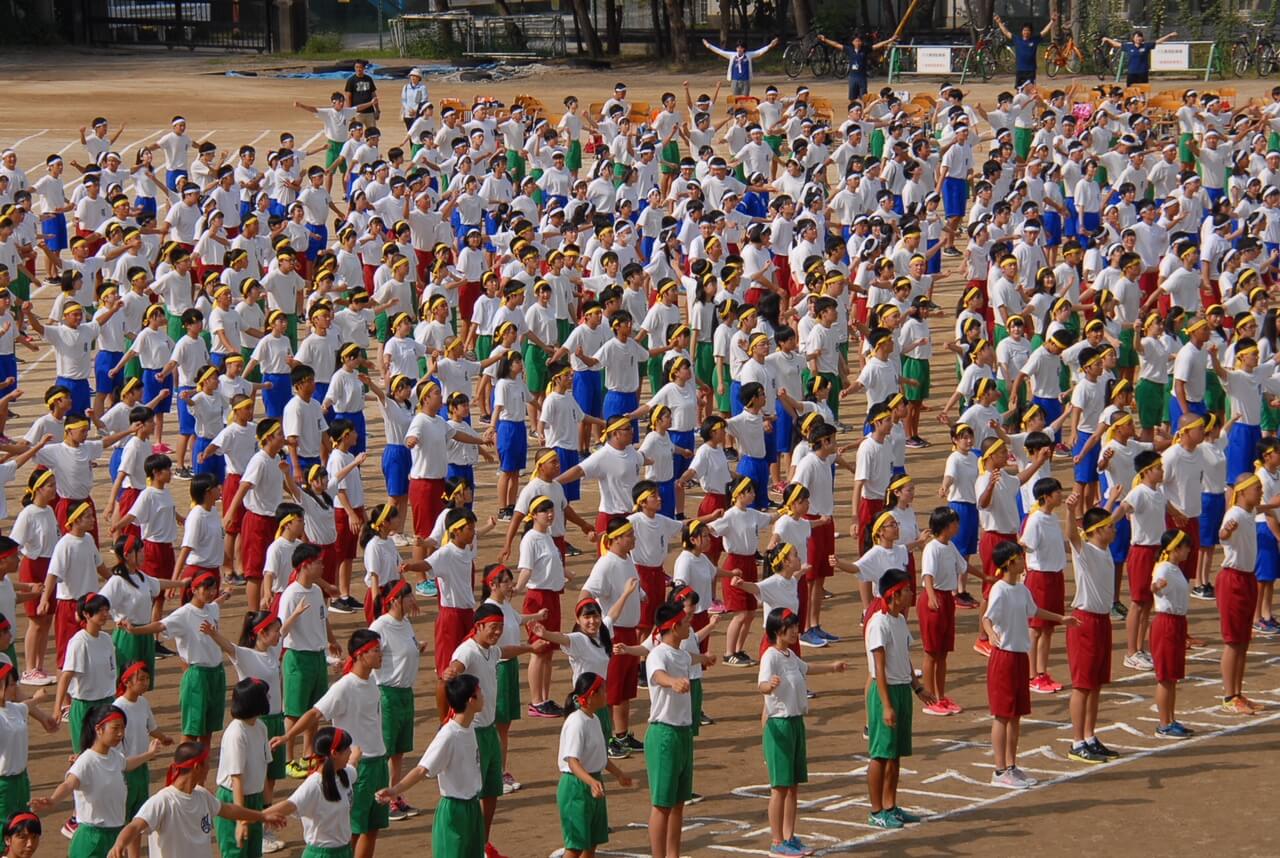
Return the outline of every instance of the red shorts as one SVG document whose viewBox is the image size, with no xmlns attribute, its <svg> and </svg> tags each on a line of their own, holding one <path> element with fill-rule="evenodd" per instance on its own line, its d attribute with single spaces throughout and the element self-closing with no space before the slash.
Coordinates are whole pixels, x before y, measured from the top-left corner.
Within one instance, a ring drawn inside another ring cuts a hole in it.
<svg viewBox="0 0 1280 858">
<path fill-rule="evenodd" d="M 987 690 L 989 711 L 993 717 L 1004 719 L 1016 718 L 1031 714 L 1031 704 L 1029 682 L 1030 661 L 1028 653 L 1008 651 L 994 647 L 987 663 Z"/>
<path fill-rule="evenodd" d="M 92 499 L 71 499 L 58 496 L 54 506 L 54 511 L 61 533 L 67 533 L 66 518 L 70 509 L 84 500 L 88 500 L 90 507 L 89 514 L 93 523 L 91 529 L 96 544 L 98 540 L 98 526 L 96 508 Z"/>
<path fill-rule="evenodd" d="M 227 473 L 225 477 L 221 493 L 224 503 L 229 504 L 238 490 L 242 475 Z M 225 533 L 231 535 L 239 535 L 242 530 L 242 516 L 233 518 L 229 526 L 225 527 Z M 125 493 L 133 492 L 133 499 L 138 495 L 137 490 L 126 488 Z M 122 495 L 121 504 L 123 508 L 124 495 Z M 129 502 L 131 507 L 132 498 Z"/>
<path fill-rule="evenodd" d="M 723 593 L 723 599 L 726 610 L 730 612 L 747 611 L 754 611 L 759 606 L 755 596 L 726 582 Z M 729 553 L 725 555 L 723 568 L 727 571 L 735 573 L 746 581 L 756 582 L 757 578 L 757 563 L 754 555 L 744 555 Z"/>
<path fill-rule="evenodd" d="M 534 589 L 530 589 L 526 592 L 522 608 L 522 614 L 534 614 L 545 609 L 547 613 L 546 618 L 540 622 L 547 631 L 560 632 L 562 622 L 561 593 L 556 591 Z M 540 639 L 530 631 L 527 638 L 531 644 Z M 559 649 L 558 644 L 550 644 L 548 651 L 555 651 Z"/>
<path fill-rule="evenodd" d="M 727 509 L 727 497 L 722 493 L 709 493 L 705 493 L 698 507 L 697 516 L 701 517 L 718 511 Z M 706 554 L 713 564 L 718 564 L 723 551 L 723 541 L 712 533 L 710 545 Z"/>
<path fill-rule="evenodd" d="M 357 554 L 359 526 L 356 533 L 351 532 L 349 516 L 345 508 L 338 506 L 335 511 L 335 516 L 337 535 L 336 550 L 340 562 L 354 560 Z M 364 519 L 364 507 L 359 507 L 354 510 L 358 521 L 362 523 Z"/>
<path fill-rule="evenodd" d="M 646 631 L 650 630 L 653 626 L 657 608 L 665 601 L 667 576 L 662 566 L 648 566 L 637 564 L 636 568 L 644 598 L 641 603 L 641 619 L 639 628 Z"/>
<path fill-rule="evenodd" d="M 337 586 L 337 573 L 341 560 L 338 549 L 338 542 L 321 545 L 322 577 L 324 582 L 333 586 Z"/>
<path fill-rule="evenodd" d="M 365 289 L 372 295 L 374 288 L 374 278 L 378 267 L 370 265 L 362 265 L 362 271 Z"/>
<path fill-rule="evenodd" d="M 244 578 L 262 580 L 267 550 L 274 540 L 277 524 L 274 518 L 261 515 L 245 510 L 241 518 L 242 538 L 241 554 Z"/>
<path fill-rule="evenodd" d="M 471 321 L 475 304 L 483 292 L 482 285 L 480 281 L 464 281 L 458 288 L 458 308 L 460 320 Z"/>
<path fill-rule="evenodd" d="M 610 658 L 606 681 L 607 701 L 610 706 L 629 702 L 637 696 L 640 660 L 634 656 L 614 654 Z M 640 640 L 639 630 L 633 627 L 614 627 L 611 641 L 628 645 L 637 645 Z"/>
<path fill-rule="evenodd" d="M 63 669 L 67 647 L 71 639 L 82 627 L 78 613 L 78 599 L 56 599 L 54 618 L 54 631 L 56 651 L 56 663 L 59 670 Z"/>
<path fill-rule="evenodd" d="M 917 601 L 919 624 L 923 650 L 932 655 L 944 655 L 955 650 L 955 610 L 954 593 L 950 591 L 935 590 L 938 602 L 938 610 L 929 608 L 928 591 L 921 588 Z"/>
<path fill-rule="evenodd" d="M 409 501 L 412 511 L 412 524 L 415 534 L 421 538 L 429 537 L 445 504 L 443 495 L 445 482 L 441 479 L 430 479 L 412 478 L 409 482 Z"/>
<path fill-rule="evenodd" d="M 1255 575 L 1224 566 L 1215 583 L 1216 599 L 1220 616 L 1220 629 L 1224 644 L 1247 645 L 1251 642 L 1253 617 L 1257 601 L 1257 580 Z"/>
<path fill-rule="evenodd" d="M 141 569 L 144 573 L 151 577 L 162 580 L 173 580 L 175 576 L 175 552 L 172 544 L 144 541 Z"/>
<path fill-rule="evenodd" d="M 885 500 L 865 497 L 861 497 L 858 507 L 858 549 L 861 554 L 870 544 L 870 534 L 875 518 L 885 507 Z"/>
<path fill-rule="evenodd" d="M 1073 613 L 1078 622 L 1066 630 L 1067 651 L 1072 687 L 1081 690 L 1095 690 L 1111 682 L 1112 627 L 1109 613 L 1094 613 L 1076 609 Z"/>
<path fill-rule="evenodd" d="M 1175 524 L 1172 518 L 1166 516 L 1166 528 L 1181 530 L 1186 534 L 1189 549 L 1186 557 L 1180 566 L 1184 575 L 1188 580 L 1193 581 L 1197 572 L 1198 558 L 1200 547 L 1200 517 L 1190 517 L 1181 525 Z"/>
<path fill-rule="evenodd" d="M 981 559 L 983 576 L 982 587 L 982 593 L 984 598 L 988 595 L 991 587 L 997 579 L 997 571 L 993 557 L 996 546 L 1006 542 L 1016 542 L 1016 534 L 1006 534 L 983 530 L 980 536 L 978 546 L 978 554 Z"/>
<path fill-rule="evenodd" d="M 598 512 L 595 524 L 595 532 L 597 536 L 597 545 L 598 555 L 603 556 L 606 550 L 604 544 L 604 538 L 608 530 L 609 521 L 614 518 L 620 517 L 625 518 L 630 513 L 620 513 Z"/>
<path fill-rule="evenodd" d="M 854 300 L 854 306 L 853 310 L 855 320 L 860 323 L 865 325 L 868 318 L 868 310 L 867 299 L 865 295 L 858 295 Z"/>
<path fill-rule="evenodd" d="M 835 573 L 829 558 L 835 553 L 836 536 L 834 519 L 825 523 L 812 525 L 809 543 L 807 560 L 809 567 L 805 574 L 805 580 L 819 580 L 831 577 Z M 805 520 L 816 521 L 820 516 L 807 515 Z"/>
<path fill-rule="evenodd" d="M 1034 603 L 1042 610 L 1062 614 L 1065 609 L 1065 578 L 1062 572 L 1048 572 L 1027 569 L 1024 582 L 1032 595 Z M 1059 624 L 1054 621 L 1033 618 L 1028 621 L 1032 629 L 1050 629 Z"/>
<path fill-rule="evenodd" d="M 34 558 L 22 556 L 19 568 L 19 581 L 26 583 L 43 585 L 46 578 L 51 558 L 46 557 Z M 36 618 L 40 601 L 37 597 L 24 603 L 26 615 L 30 618 Z M 11 623 L 14 627 L 16 633 L 16 623 L 11 617 Z"/>
<path fill-rule="evenodd" d="M 474 610 L 439 606 L 434 632 L 434 654 L 437 677 L 440 678 L 451 662 L 455 650 L 471 632 L 474 624 Z M 366 594 L 366 602 L 372 602 L 373 594 Z"/>
<path fill-rule="evenodd" d="M 1154 602 L 1151 587 L 1154 569 L 1160 550 L 1159 545 L 1131 545 L 1127 559 L 1127 564 L 1130 598 L 1131 602 L 1138 605 L 1149 605 Z"/>
<path fill-rule="evenodd" d="M 1186 616 L 1161 613 L 1155 613 L 1150 627 L 1151 653 L 1157 682 L 1175 682 L 1185 678 L 1186 646 L 1188 633 Z"/>
<path fill-rule="evenodd" d="M 434 255 L 432 251 L 421 250 L 415 248 L 414 251 L 417 263 L 417 271 L 426 273 L 430 271 L 434 261 Z"/>
<path fill-rule="evenodd" d="M 1158 272 L 1145 272 L 1140 275 L 1138 283 L 1144 302 L 1155 291 L 1158 286 Z"/>
</svg>

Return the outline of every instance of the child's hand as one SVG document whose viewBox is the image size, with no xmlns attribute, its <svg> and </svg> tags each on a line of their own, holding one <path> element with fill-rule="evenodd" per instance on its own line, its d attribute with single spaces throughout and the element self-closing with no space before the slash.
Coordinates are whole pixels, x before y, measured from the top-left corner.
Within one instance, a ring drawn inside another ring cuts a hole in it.
<svg viewBox="0 0 1280 858">
<path fill-rule="evenodd" d="M 624 595 L 629 595 L 635 592 L 639 586 L 639 582 L 637 578 L 628 578 L 624 585 Z"/>
<path fill-rule="evenodd" d="M 882 716 L 882 720 L 885 726 L 891 728 L 896 727 L 896 714 L 892 706 L 890 706 L 885 708 Z"/>
<path fill-rule="evenodd" d="M 779 686 L 781 682 L 780 676 L 776 676 L 771 677 L 767 683 L 770 691 L 776 690 Z"/>
<path fill-rule="evenodd" d="M 842 673 L 846 671 L 847 667 L 847 663 L 843 661 L 837 661 L 832 666 L 833 671 L 837 673 Z"/>
</svg>

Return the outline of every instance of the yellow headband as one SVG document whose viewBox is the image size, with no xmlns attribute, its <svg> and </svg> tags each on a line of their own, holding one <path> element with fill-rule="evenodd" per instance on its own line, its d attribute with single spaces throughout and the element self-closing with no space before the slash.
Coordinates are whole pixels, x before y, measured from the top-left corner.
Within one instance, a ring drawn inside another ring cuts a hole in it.
<svg viewBox="0 0 1280 858">
<path fill-rule="evenodd" d="M 1197 319 L 1183 329 L 1186 334 L 1190 334 L 1202 327 L 1206 327 L 1208 323 L 1206 319 L 1202 317 Z"/>
<path fill-rule="evenodd" d="M 51 470 L 44 470 L 31 486 L 32 492 L 40 488 L 54 477 L 54 472 Z"/>
<path fill-rule="evenodd" d="M 289 513 L 280 520 L 277 530 L 277 536 L 281 533 L 287 525 L 293 521 L 301 518 L 301 516 L 295 513 Z"/>
<path fill-rule="evenodd" d="M 1163 549 L 1161 553 L 1161 559 L 1167 559 L 1186 538 L 1186 532 L 1182 530 L 1178 530 L 1168 546 Z"/>
<path fill-rule="evenodd" d="M 644 502 L 646 500 L 650 497 L 658 495 L 656 489 L 646 489 L 637 496 L 634 503 L 635 509 L 639 510 Z"/>
<path fill-rule="evenodd" d="M 66 525 L 70 525 L 92 507 L 91 503 L 86 500 L 78 504 L 69 511 L 66 517 Z"/>
<path fill-rule="evenodd" d="M 233 405 L 232 408 L 233 411 L 252 407 L 253 403 L 253 398 L 246 398 L 246 399 L 237 404 Z"/>
<path fill-rule="evenodd" d="M 1140 484 L 1142 476 L 1147 472 L 1162 464 L 1162 459 L 1157 459 L 1148 464 L 1147 466 L 1136 471 L 1133 483 L 1135 487 Z"/>
<path fill-rule="evenodd" d="M 888 487 L 889 491 L 897 492 L 909 485 L 913 482 L 912 478 L 908 475 L 904 474 L 891 482 Z"/>
<path fill-rule="evenodd" d="M 389 502 L 383 504 L 383 506 L 379 514 L 373 522 L 373 526 L 376 528 L 382 526 L 388 519 L 395 508 L 393 504 Z"/>
<path fill-rule="evenodd" d="M 446 528 L 447 533 L 452 534 L 459 531 L 470 523 L 470 519 L 463 517 L 454 522 L 454 523 Z"/>
<path fill-rule="evenodd" d="M 788 542 L 784 542 L 779 549 L 771 561 L 771 568 L 775 570 L 780 569 L 788 555 L 794 550 L 792 544 Z"/>
<path fill-rule="evenodd" d="M 605 535 L 605 540 L 612 541 L 632 531 L 633 527 L 630 521 L 626 521 L 625 523 L 612 531 L 608 531 Z"/>
<path fill-rule="evenodd" d="M 997 438 L 982 455 L 980 458 L 980 463 L 984 463 L 998 451 L 1002 449 L 1005 445 L 1003 439 Z"/>
<path fill-rule="evenodd" d="M 543 495 L 536 498 L 529 506 L 529 513 L 533 514 L 541 511 L 541 507 L 548 506 L 554 511 L 554 500 L 548 496 Z"/>
<path fill-rule="evenodd" d="M 754 481 L 749 477 L 742 477 L 734 487 L 731 493 L 730 500 L 734 501 L 744 492 L 749 489 L 754 489 Z"/>
<path fill-rule="evenodd" d="M 68 398 L 68 394 L 64 391 L 59 390 L 46 398 L 46 404 L 51 408 L 59 400 L 63 398 Z"/>
<path fill-rule="evenodd" d="M 795 483 L 784 499 L 782 510 L 789 513 L 798 499 L 800 495 L 805 488 L 801 483 Z"/>
<path fill-rule="evenodd" d="M 1106 526 L 1107 525 L 1112 523 L 1113 518 L 1110 514 L 1107 517 L 1091 526 L 1083 528 L 1082 532 L 1087 535 Z"/>
<path fill-rule="evenodd" d="M 1179 437 L 1186 432 L 1198 427 L 1204 427 L 1205 423 L 1204 418 L 1198 416 L 1193 421 L 1178 429 L 1176 435 Z"/>
<path fill-rule="evenodd" d="M 1233 491 L 1238 494 L 1250 488 L 1255 484 L 1260 484 L 1262 480 L 1254 473 L 1248 473 L 1239 478 L 1233 488 Z"/>
<path fill-rule="evenodd" d="M 197 379 L 197 385 L 204 383 L 208 379 L 217 375 L 218 371 L 215 366 L 209 365 L 202 374 L 201 373 Z"/>
<path fill-rule="evenodd" d="M 66 421 L 64 428 L 67 430 L 72 430 L 87 427 L 91 424 L 88 418 L 82 417 L 77 418 Z"/>
<path fill-rule="evenodd" d="M 558 455 L 554 448 L 545 452 L 535 460 L 535 470 L 546 463 L 557 459 Z"/>
<path fill-rule="evenodd" d="M 1115 429 L 1132 422 L 1132 415 L 1128 413 L 1124 413 L 1117 417 L 1111 424 L 1108 430 L 1108 441 L 1113 436 Z"/>
<path fill-rule="evenodd" d="M 631 423 L 630 418 L 622 416 L 617 418 L 606 426 L 604 432 L 605 430 L 606 435 L 618 430 L 629 427 Z"/>
<path fill-rule="evenodd" d="M 280 430 L 281 427 L 279 421 L 274 421 L 262 434 L 259 440 L 264 441 Z"/>
<path fill-rule="evenodd" d="M 876 538 L 880 530 L 887 524 L 892 521 L 896 521 L 896 519 L 891 511 L 885 510 L 878 514 L 873 524 L 871 533 L 872 539 Z"/>
</svg>

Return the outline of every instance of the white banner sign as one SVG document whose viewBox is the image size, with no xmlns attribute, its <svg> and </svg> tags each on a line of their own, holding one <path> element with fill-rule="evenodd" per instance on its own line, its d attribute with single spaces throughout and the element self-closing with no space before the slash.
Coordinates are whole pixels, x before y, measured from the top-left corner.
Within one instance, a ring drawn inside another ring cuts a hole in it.
<svg viewBox="0 0 1280 858">
<path fill-rule="evenodd" d="M 917 73 L 948 75 L 952 73 L 951 54 L 951 49 L 946 47 L 927 47 L 917 49 Z"/>
<path fill-rule="evenodd" d="M 1151 71 L 1178 71 L 1187 70 L 1190 66 L 1190 45 L 1186 43 L 1167 43 L 1154 46 L 1151 56 Z"/>
</svg>

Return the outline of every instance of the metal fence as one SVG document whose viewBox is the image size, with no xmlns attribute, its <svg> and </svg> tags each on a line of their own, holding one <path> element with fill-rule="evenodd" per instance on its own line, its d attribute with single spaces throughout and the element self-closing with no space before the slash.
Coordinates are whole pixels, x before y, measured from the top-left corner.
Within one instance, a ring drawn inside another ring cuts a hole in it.
<svg viewBox="0 0 1280 858">
<path fill-rule="evenodd" d="M 148 45 L 172 48 L 218 48 L 222 49 L 268 51 L 274 48 L 273 21 L 274 3 L 270 0 L 85 0 L 83 7 L 86 41 L 97 44 L 144 46 Z"/>
<path fill-rule="evenodd" d="M 567 56 L 565 18 L 558 14 L 499 16 L 475 16 L 464 12 L 424 15 L 405 15 L 392 19 L 389 23 L 392 40 L 401 56 L 412 56 L 424 53 L 420 48 L 428 44 L 434 47 L 452 43 L 463 56 L 503 58 L 551 58 Z"/>
</svg>

